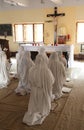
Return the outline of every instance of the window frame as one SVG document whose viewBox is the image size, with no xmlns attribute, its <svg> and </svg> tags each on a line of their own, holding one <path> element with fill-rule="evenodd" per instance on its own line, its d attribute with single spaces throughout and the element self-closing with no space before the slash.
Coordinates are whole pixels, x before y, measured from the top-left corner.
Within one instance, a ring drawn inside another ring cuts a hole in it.
<svg viewBox="0 0 84 130">
<path fill-rule="evenodd" d="M 30 42 L 25 40 L 24 30 L 24 26 L 27 25 L 33 25 L 33 42 L 35 42 L 35 29 L 34 25 L 39 24 L 37 25 L 42 24 L 43 26 L 43 39 L 42 37 L 43 41 L 41 42 L 44 42 L 44 23 L 17 23 L 19 24 L 14 24 L 13 27 L 13 41 L 15 42 L 20 42 L 18 41 L 17 41 L 16 36 L 16 27 L 14 26 L 18 25 L 22 25 L 23 29 L 23 41 L 20 41 L 26 43 L 26 42 Z"/>
<path fill-rule="evenodd" d="M 77 22 L 76 25 L 76 42 L 79 44 L 83 43 L 84 45 L 84 42 L 78 42 L 77 38 L 78 39 L 77 35 L 78 37 L 78 24 L 80 23 L 84 23 L 84 21 L 80 21 L 82 22 Z"/>
<path fill-rule="evenodd" d="M 80 46 L 80 52 L 84 52 L 84 41 L 80 42 L 77 41 L 78 37 L 77 38 L 78 34 L 77 35 L 78 31 L 78 23 L 83 23 L 84 25 L 84 21 L 79 21 L 81 22 L 77 22 L 76 25 L 76 44 L 77 42 Z"/>
</svg>

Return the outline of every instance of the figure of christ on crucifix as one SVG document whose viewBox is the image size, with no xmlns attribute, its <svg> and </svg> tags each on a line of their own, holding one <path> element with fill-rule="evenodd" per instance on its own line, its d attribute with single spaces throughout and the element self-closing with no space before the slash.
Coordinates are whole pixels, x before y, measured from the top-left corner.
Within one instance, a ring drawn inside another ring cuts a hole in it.
<svg viewBox="0 0 84 130">
<path fill-rule="evenodd" d="M 57 7 L 55 7 L 54 10 L 54 14 L 47 14 L 47 17 L 53 17 L 54 21 L 54 45 L 57 44 L 58 40 L 57 35 L 57 17 L 60 16 L 65 16 L 65 13 L 57 13 Z"/>
<path fill-rule="evenodd" d="M 57 13 L 57 7 L 55 7 L 54 10 L 54 14 L 47 14 L 47 17 L 53 17 L 54 21 L 54 45 L 56 45 L 58 41 L 57 32 L 57 17 L 61 16 L 65 16 L 65 13 Z M 69 57 L 68 52 L 63 52 L 63 54 L 67 61 L 67 68 L 68 66 L 68 61 Z"/>
</svg>

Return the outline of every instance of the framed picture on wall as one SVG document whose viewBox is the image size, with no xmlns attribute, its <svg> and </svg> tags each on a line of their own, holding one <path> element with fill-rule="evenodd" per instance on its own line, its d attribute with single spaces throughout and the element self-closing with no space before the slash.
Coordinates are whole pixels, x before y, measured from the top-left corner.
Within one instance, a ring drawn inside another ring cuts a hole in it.
<svg viewBox="0 0 84 130">
<path fill-rule="evenodd" d="M 66 44 L 66 36 L 58 36 L 58 44 Z"/>
<path fill-rule="evenodd" d="M 0 24 L 0 36 L 12 36 L 12 24 Z"/>
</svg>

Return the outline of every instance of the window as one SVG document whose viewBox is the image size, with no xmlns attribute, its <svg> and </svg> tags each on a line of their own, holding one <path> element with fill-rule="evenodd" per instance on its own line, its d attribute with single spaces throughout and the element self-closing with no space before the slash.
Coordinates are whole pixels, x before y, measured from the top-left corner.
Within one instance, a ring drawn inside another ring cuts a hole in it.
<svg viewBox="0 0 84 130">
<path fill-rule="evenodd" d="M 33 42 L 33 25 L 31 24 L 27 25 L 24 25 L 24 41 Z"/>
<path fill-rule="evenodd" d="M 15 24 L 14 27 L 14 41 L 17 42 L 43 42 L 43 36 L 44 30 L 43 32 L 44 26 L 44 24 L 42 23 L 38 23 L 40 24 Z"/>
<path fill-rule="evenodd" d="M 77 43 L 84 43 L 84 22 L 78 22 L 77 25 Z"/>
<path fill-rule="evenodd" d="M 34 36 L 36 42 L 43 41 L 43 25 L 41 24 L 35 24 L 34 27 L 34 32 L 35 36 L 34 34 L 35 38 Z"/>
<path fill-rule="evenodd" d="M 77 43 L 81 44 L 80 45 L 80 52 L 84 52 L 84 22 L 78 22 L 77 25 Z"/>
<path fill-rule="evenodd" d="M 15 41 L 19 42 L 23 41 L 23 26 L 21 25 L 15 25 L 14 28 L 15 26 L 14 30 L 15 36 L 14 34 L 15 38 Z"/>
<path fill-rule="evenodd" d="M 81 50 L 79 51 L 84 52 L 84 44 L 81 44 Z"/>
</svg>

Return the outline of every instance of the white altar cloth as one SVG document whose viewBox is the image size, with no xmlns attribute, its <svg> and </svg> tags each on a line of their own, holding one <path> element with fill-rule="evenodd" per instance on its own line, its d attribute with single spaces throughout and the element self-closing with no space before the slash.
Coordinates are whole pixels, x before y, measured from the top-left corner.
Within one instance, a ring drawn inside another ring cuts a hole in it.
<svg viewBox="0 0 84 130">
<path fill-rule="evenodd" d="M 32 51 L 40 51 L 38 50 L 42 47 L 43 48 L 44 47 L 46 52 L 51 52 L 58 51 L 67 52 L 65 51 L 71 52 L 73 45 L 68 45 L 62 44 L 55 46 L 45 46 L 47 45 L 41 46 L 31 46 L 33 45 L 29 46 L 28 44 L 21 44 L 21 46 L 23 46 L 25 50 Z"/>
<path fill-rule="evenodd" d="M 69 54 L 69 63 L 68 63 L 70 68 L 71 66 L 72 68 L 73 60 L 74 50 L 74 46 L 73 45 L 61 44 L 60 44 L 56 46 L 47 46 L 49 45 L 45 46 L 47 45 L 41 46 L 34 46 L 26 44 L 21 44 L 21 46 L 23 46 L 25 50 L 30 51 L 37 51 L 38 52 L 41 47 L 43 48 L 44 47 L 46 52 L 49 53 L 56 51 L 60 52 L 58 51 L 63 52 L 68 52 Z"/>
</svg>

